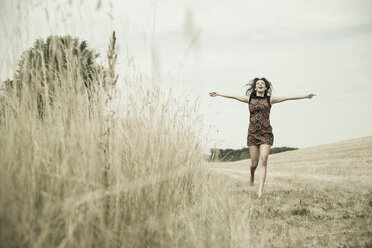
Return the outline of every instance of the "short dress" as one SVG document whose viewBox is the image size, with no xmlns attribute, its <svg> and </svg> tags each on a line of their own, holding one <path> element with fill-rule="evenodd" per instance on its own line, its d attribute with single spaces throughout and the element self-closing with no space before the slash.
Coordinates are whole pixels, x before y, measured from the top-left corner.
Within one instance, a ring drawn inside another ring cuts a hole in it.
<svg viewBox="0 0 372 248">
<path fill-rule="evenodd" d="M 265 144 L 273 145 L 274 140 L 274 136 L 272 131 L 272 127 L 270 123 L 270 113 L 271 107 L 270 100 L 270 96 L 258 96 L 253 93 L 250 96 L 249 101 L 250 121 L 248 130 L 247 143 L 248 146 L 252 145 L 256 145 Z"/>
</svg>

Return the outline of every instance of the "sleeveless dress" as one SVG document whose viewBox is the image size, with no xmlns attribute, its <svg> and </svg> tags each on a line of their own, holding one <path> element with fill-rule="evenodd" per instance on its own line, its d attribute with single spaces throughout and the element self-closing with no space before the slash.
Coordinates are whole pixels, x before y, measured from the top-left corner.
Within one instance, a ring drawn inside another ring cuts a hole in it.
<svg viewBox="0 0 372 248">
<path fill-rule="evenodd" d="M 272 131 L 272 127 L 270 124 L 270 113 L 271 107 L 270 100 L 270 96 L 263 96 L 265 97 L 258 96 L 252 93 L 249 100 L 250 121 L 248 130 L 247 143 L 248 146 L 252 145 L 256 145 L 265 144 L 273 145 L 274 140 L 274 136 Z"/>
</svg>

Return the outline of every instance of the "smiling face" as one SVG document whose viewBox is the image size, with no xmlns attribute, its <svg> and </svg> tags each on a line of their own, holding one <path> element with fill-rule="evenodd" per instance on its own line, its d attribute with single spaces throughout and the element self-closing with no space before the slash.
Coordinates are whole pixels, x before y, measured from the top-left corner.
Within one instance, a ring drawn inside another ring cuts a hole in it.
<svg viewBox="0 0 372 248">
<path fill-rule="evenodd" d="M 261 80 L 257 80 L 259 81 L 256 81 L 256 85 L 255 89 L 257 93 L 258 92 L 264 93 L 267 89 L 265 81 Z"/>
<path fill-rule="evenodd" d="M 260 78 L 256 77 L 248 82 L 249 83 L 245 85 L 249 87 L 248 88 L 246 91 L 246 95 L 249 96 L 253 93 L 253 95 L 266 96 L 268 96 L 272 94 L 272 84 L 265 78 L 264 77 Z"/>
</svg>

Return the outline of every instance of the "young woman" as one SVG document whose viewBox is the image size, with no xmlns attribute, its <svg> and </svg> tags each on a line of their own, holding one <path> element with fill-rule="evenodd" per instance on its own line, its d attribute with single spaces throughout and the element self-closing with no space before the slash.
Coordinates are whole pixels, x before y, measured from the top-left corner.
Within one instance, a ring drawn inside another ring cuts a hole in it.
<svg viewBox="0 0 372 248">
<path fill-rule="evenodd" d="M 295 100 L 308 98 L 311 99 L 315 94 L 282 97 L 276 96 L 271 96 L 272 90 L 272 85 L 266 78 L 255 78 L 247 84 L 248 88 L 245 96 L 236 96 L 223 94 L 215 92 L 211 92 L 208 94 L 212 97 L 220 96 L 235 99 L 248 104 L 250 113 L 250 121 L 248 130 L 247 143 L 249 147 L 251 162 L 250 173 L 251 171 L 250 185 L 253 185 L 254 181 L 254 175 L 260 159 L 261 161 L 261 166 L 259 187 L 257 195 L 261 197 L 263 193 L 263 187 L 265 182 L 267 169 L 267 161 L 271 146 L 273 145 L 274 137 L 270 123 L 270 112 L 272 104 L 279 103 L 288 100 Z"/>
</svg>

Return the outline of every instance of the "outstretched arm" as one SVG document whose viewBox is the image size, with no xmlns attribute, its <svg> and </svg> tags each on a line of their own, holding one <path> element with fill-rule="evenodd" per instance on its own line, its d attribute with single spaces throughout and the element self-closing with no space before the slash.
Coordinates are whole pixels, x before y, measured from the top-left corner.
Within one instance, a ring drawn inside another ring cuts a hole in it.
<svg viewBox="0 0 372 248">
<path fill-rule="evenodd" d="M 211 92 L 208 94 L 212 97 L 219 96 L 233 99 L 243 102 L 248 103 L 249 99 L 249 97 L 247 96 L 239 96 L 224 94 L 215 92 Z"/>
<path fill-rule="evenodd" d="M 289 96 L 282 97 L 278 96 L 272 96 L 271 99 L 271 104 L 273 104 L 289 100 L 293 100 L 306 99 L 306 98 L 310 99 L 314 96 L 317 96 L 314 94 L 307 94 L 309 95 L 305 95 Z"/>
</svg>

